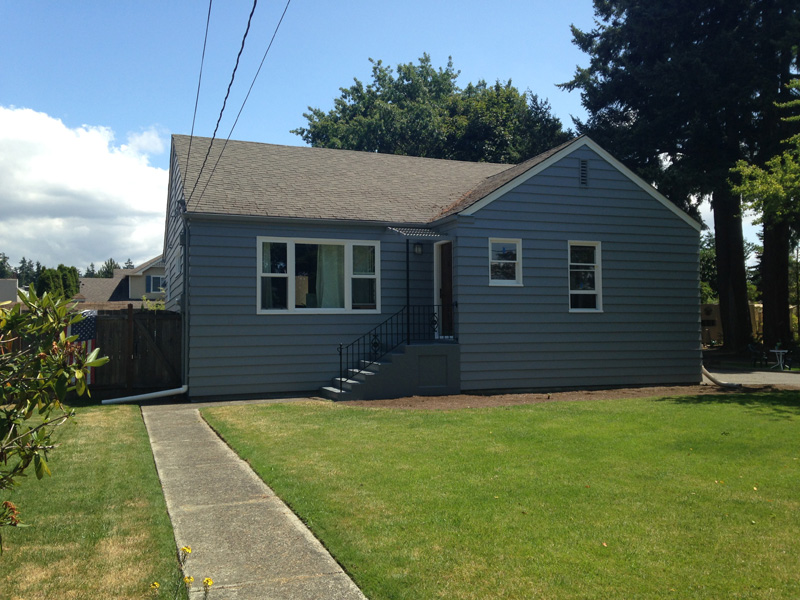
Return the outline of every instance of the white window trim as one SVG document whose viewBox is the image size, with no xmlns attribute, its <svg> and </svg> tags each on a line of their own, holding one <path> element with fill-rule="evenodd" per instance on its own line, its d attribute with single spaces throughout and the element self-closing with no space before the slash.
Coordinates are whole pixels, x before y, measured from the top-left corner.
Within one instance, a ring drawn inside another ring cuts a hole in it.
<svg viewBox="0 0 800 600">
<path fill-rule="evenodd" d="M 263 236 L 257 236 L 256 293 L 256 314 L 381 314 L 381 303 L 380 242 L 376 240 L 361 240 L 317 238 L 298 238 Z M 294 283 L 295 257 L 294 248 L 296 244 L 338 245 L 344 247 L 345 270 L 344 275 L 344 308 L 296 308 L 296 291 Z M 288 279 L 287 286 L 287 309 L 261 309 L 261 279 L 267 277 L 283 277 Z M 266 274 L 261 272 L 263 261 L 263 246 L 264 242 L 275 243 L 285 243 L 287 247 L 287 274 Z M 376 309 L 352 309 L 352 279 L 372 279 L 376 280 Z M 353 246 L 371 246 L 375 247 L 375 276 L 353 275 Z"/>
<path fill-rule="evenodd" d="M 501 287 L 519 287 L 523 286 L 522 253 L 522 240 L 511 238 L 489 238 L 488 243 L 488 254 L 489 262 L 488 271 L 489 285 Z M 496 280 L 492 278 L 491 266 L 493 262 L 512 262 L 510 261 L 494 261 L 492 255 L 492 243 L 497 243 L 516 244 L 517 258 L 516 263 L 517 267 L 515 280 Z"/>
<path fill-rule="evenodd" d="M 567 277 L 568 307 L 570 313 L 603 313 L 602 277 L 602 259 L 601 242 L 597 241 L 591 241 L 569 240 L 567 250 Z M 591 246 L 595 248 L 595 290 L 588 291 L 572 290 L 570 288 L 571 260 L 571 246 Z M 578 295 L 596 295 L 597 299 L 596 308 L 571 308 L 571 297 L 573 294 Z"/>
</svg>

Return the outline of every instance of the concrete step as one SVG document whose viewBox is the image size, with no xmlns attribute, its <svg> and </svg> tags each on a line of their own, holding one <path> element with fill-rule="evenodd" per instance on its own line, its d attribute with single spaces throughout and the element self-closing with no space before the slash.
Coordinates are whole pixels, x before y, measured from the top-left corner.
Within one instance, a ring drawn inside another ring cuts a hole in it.
<svg viewBox="0 0 800 600">
<path fill-rule="evenodd" d="M 332 387 L 339 389 L 343 389 L 346 391 L 352 391 L 353 387 L 362 384 L 358 380 L 346 378 L 336 377 L 332 379 Z"/>
<path fill-rule="evenodd" d="M 341 392 L 338 387 L 329 386 L 325 386 L 320 389 L 320 395 L 325 398 L 335 401 L 340 401 L 350 399 L 347 397 L 353 393 L 346 391 Z"/>
</svg>

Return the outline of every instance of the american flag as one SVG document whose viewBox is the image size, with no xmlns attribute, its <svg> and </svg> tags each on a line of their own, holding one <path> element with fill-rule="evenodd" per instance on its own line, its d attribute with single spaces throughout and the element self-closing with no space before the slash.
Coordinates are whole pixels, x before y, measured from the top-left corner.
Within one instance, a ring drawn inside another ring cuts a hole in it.
<svg viewBox="0 0 800 600">
<path fill-rule="evenodd" d="M 77 335 L 78 337 L 75 343 L 79 345 L 86 356 L 96 347 L 97 327 L 97 310 L 86 310 L 81 312 L 83 320 L 70 326 L 70 330 L 67 335 Z M 91 368 L 87 372 L 86 383 L 91 385 L 92 381 L 93 368 Z"/>
</svg>

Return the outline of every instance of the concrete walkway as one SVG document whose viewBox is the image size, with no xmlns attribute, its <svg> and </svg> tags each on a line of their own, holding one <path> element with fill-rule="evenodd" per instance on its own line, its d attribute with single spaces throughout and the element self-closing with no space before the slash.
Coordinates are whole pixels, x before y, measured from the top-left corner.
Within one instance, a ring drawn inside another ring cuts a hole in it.
<svg viewBox="0 0 800 600">
<path fill-rule="evenodd" d="M 214 582 L 208 598 L 278 600 L 288 599 L 365 600 L 364 596 L 322 545 L 260 478 L 216 435 L 199 415 L 197 404 L 143 406 L 142 410 L 178 546 L 190 546 L 192 550 L 186 561 L 185 572 L 195 578 L 190 597 L 202 597 L 202 579 L 209 576 Z"/>
<path fill-rule="evenodd" d="M 783 385 L 800 387 L 800 373 L 796 372 L 773 370 L 760 370 L 746 371 L 742 370 L 732 371 L 717 369 L 708 369 L 715 377 L 724 382 L 735 383 L 739 383 L 745 385 L 759 386 L 768 385 Z"/>
</svg>

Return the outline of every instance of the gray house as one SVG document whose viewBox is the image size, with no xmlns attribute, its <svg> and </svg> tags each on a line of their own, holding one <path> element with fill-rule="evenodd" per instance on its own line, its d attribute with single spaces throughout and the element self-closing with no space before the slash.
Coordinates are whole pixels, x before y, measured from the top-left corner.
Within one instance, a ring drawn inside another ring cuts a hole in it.
<svg viewBox="0 0 800 600">
<path fill-rule="evenodd" d="M 183 313 L 184 377 L 191 399 L 301 393 L 320 390 L 333 397 L 374 397 L 478 391 L 698 383 L 701 379 L 698 255 L 699 224 L 585 136 L 580 137 L 518 165 L 471 163 L 360 152 L 231 141 L 214 143 L 202 170 L 210 139 L 190 137 L 174 135 L 164 245 L 167 308 Z"/>
</svg>

